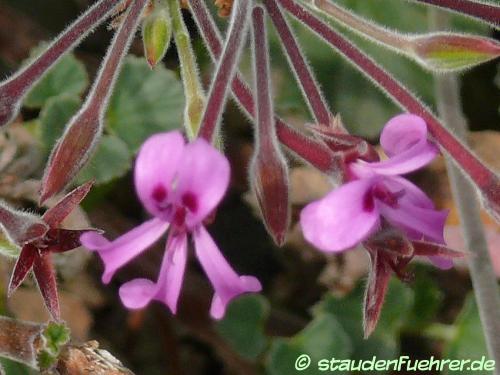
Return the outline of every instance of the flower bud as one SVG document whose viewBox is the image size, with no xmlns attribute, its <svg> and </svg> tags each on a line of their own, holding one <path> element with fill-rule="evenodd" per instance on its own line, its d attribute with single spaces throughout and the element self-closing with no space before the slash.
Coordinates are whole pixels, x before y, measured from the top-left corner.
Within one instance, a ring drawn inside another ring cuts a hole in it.
<svg viewBox="0 0 500 375">
<path fill-rule="evenodd" d="M 94 150 L 97 143 L 102 133 L 102 123 L 99 118 L 99 114 L 91 107 L 78 113 L 69 123 L 63 136 L 56 145 L 53 150 L 42 180 L 41 202 L 58 193 L 66 187 L 76 175 L 87 161 Z"/>
<path fill-rule="evenodd" d="M 144 20 L 142 26 L 142 36 L 145 55 L 150 66 L 154 68 L 158 62 L 162 60 L 167 51 L 170 44 L 172 33 L 172 22 L 166 2 L 159 0 L 161 1 L 155 1 L 153 10 Z"/>
<path fill-rule="evenodd" d="M 432 71 L 443 72 L 457 71 L 467 69 L 488 61 L 500 56 L 500 44 L 492 39 L 482 37 L 454 34 L 437 33 L 435 34 L 429 34 L 411 39 L 412 43 L 412 52 L 414 56 L 423 66 Z"/>
<path fill-rule="evenodd" d="M 250 168 L 251 184 L 257 198 L 264 220 L 267 229 L 277 244 L 280 246 L 284 243 L 290 220 L 289 189 L 288 172 L 288 167 L 286 162 L 280 151 L 263 148 L 264 149 L 257 149 Z"/>
</svg>

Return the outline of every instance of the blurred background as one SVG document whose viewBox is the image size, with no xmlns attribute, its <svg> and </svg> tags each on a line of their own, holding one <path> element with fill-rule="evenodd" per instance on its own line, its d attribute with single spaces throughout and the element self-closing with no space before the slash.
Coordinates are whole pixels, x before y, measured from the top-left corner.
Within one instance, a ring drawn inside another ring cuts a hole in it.
<svg viewBox="0 0 500 375">
<path fill-rule="evenodd" d="M 306 167 L 291 158 L 291 192 L 294 216 L 286 246 L 277 249 L 259 219 L 256 201 L 248 189 L 247 168 L 252 152 L 253 130 L 236 105 L 230 102 L 224 116 L 223 133 L 225 150 L 232 164 L 232 184 L 209 231 L 239 273 L 257 275 L 264 285 L 264 294 L 241 297 L 230 306 L 225 320 L 216 323 L 207 314 L 213 290 L 194 259 L 189 264 L 177 316 L 173 317 L 164 306 L 156 303 L 141 311 L 127 311 L 120 303 L 117 292 L 120 285 L 137 276 L 155 279 L 164 249 L 161 242 L 117 274 L 111 285 L 100 284 L 102 266 L 97 257 L 81 249 L 57 257 L 63 318 L 67 320 L 75 341 L 96 340 L 137 374 L 258 374 L 287 375 L 294 373 L 293 364 L 300 353 L 308 353 L 315 360 L 323 358 L 360 359 L 392 359 L 406 354 L 412 359 L 444 358 L 478 359 L 487 354 L 465 261 L 449 271 L 441 271 L 424 262 L 414 261 L 409 267 L 414 276 L 410 284 L 393 279 L 379 324 L 371 339 L 362 339 L 362 303 L 369 259 L 361 248 L 328 258 L 305 243 L 296 222 L 301 207 L 331 190 L 328 179 L 310 167 Z M 171 47 L 163 63 L 152 71 L 143 58 L 141 40 L 137 38 L 127 59 L 108 110 L 104 138 L 87 168 L 79 175 L 77 183 L 94 177 L 98 183 L 80 210 L 68 218 L 67 227 L 91 226 L 103 228 L 111 239 L 142 222 L 146 216 L 135 196 L 131 175 L 135 153 L 143 140 L 153 133 L 182 127 L 183 95 L 175 49 Z M 68 119 L 80 107 L 113 33 L 104 25 L 91 35 L 71 55 L 66 56 L 27 97 L 20 118 L 0 135 L 0 198 L 30 210 L 40 210 L 36 205 L 40 177 L 49 153 Z M 297 35 L 334 112 L 340 113 L 347 128 L 376 144 L 381 129 L 388 119 L 399 112 L 398 108 L 346 62 L 302 26 L 294 23 Z M 0 0 L 0 78 L 8 77 L 93 2 L 88 0 Z M 471 129 L 471 146 L 491 167 L 499 169 L 500 127 L 500 99 L 498 63 L 492 61 L 461 76 L 463 107 Z M 422 32 L 428 30 L 427 8 L 399 0 L 338 0 L 358 13 L 403 32 Z M 0 304 L 0 313 L 20 319 L 43 322 L 48 318 L 34 283 L 26 282 L 9 301 L 4 295 L 17 250 L 0 237 Z M 274 33 L 271 37 L 273 80 L 276 112 L 299 128 L 311 120 Z M 409 60 L 350 35 L 364 49 L 435 109 L 434 78 Z M 456 210 L 453 204 L 443 161 L 441 157 L 428 168 L 409 177 L 431 195 L 438 206 L 451 211 L 445 232 L 450 247 L 464 251 Z M 185 12 L 206 88 L 210 81 L 213 67 L 188 12 Z M 500 229 L 483 215 L 496 272 L 500 278 Z M 500 38 L 500 34 L 472 21 L 454 15 L 453 29 Z M 0 359 L 9 374 L 30 374 L 29 370 L 16 363 Z M 244 54 L 241 68 L 245 73 L 251 71 L 249 51 Z M 218 18 L 222 28 L 228 20 Z"/>
</svg>

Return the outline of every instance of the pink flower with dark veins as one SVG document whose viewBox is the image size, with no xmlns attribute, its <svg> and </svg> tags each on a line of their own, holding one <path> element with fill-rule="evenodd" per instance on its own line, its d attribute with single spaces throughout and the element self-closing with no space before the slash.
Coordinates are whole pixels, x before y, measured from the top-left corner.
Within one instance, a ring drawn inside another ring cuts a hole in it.
<svg viewBox="0 0 500 375">
<path fill-rule="evenodd" d="M 135 279 L 124 284 L 119 290 L 120 298 L 125 306 L 132 309 L 142 308 L 153 300 L 162 301 L 175 315 L 187 260 L 188 236 L 194 239 L 195 254 L 215 290 L 210 313 L 213 318 L 218 319 L 223 317 L 228 303 L 234 298 L 243 293 L 261 291 L 261 284 L 255 277 L 238 275 L 228 263 L 202 223 L 213 211 L 220 202 L 228 187 L 230 176 L 230 167 L 226 158 L 202 138 L 186 144 L 181 132 L 170 132 L 155 135 L 149 138 L 141 148 L 135 166 L 135 184 L 138 196 L 144 207 L 154 217 L 111 242 L 98 233 L 89 232 L 81 236 L 81 241 L 84 246 L 99 253 L 106 267 L 101 281 L 108 283 L 116 271 L 144 251 L 168 231 L 168 236 L 165 253 L 157 282 L 146 279 Z"/>
<path fill-rule="evenodd" d="M 359 159 L 347 165 L 351 181 L 336 189 L 320 200 L 314 202 L 305 207 L 301 214 L 301 224 L 306 239 L 324 252 L 339 252 L 353 247 L 362 242 L 379 230 L 384 219 L 393 226 L 401 230 L 411 239 L 444 243 L 443 230 L 448 212 L 436 210 L 432 201 L 416 186 L 399 175 L 415 171 L 431 162 L 439 152 L 438 147 L 428 140 L 426 124 L 419 116 L 405 114 L 394 117 L 386 124 L 380 138 L 381 145 L 389 159 L 376 162 L 367 162 Z"/>
<path fill-rule="evenodd" d="M 350 181 L 331 192 L 323 198 L 306 206 L 301 213 L 301 224 L 305 239 L 324 252 L 341 252 L 362 244 L 370 256 L 371 264 L 364 304 L 364 327 L 365 337 L 369 336 L 376 327 L 381 311 L 392 272 L 404 281 L 411 279 L 405 269 L 414 256 L 426 256 L 436 265 L 441 268 L 449 268 L 453 266 L 452 259 L 464 255 L 446 247 L 443 234 L 447 211 L 437 211 L 431 199 L 416 186 L 400 175 L 414 171 L 430 163 L 440 151 L 427 137 L 427 126 L 423 119 L 414 115 L 405 114 L 394 117 L 387 123 L 381 135 L 380 143 L 389 159 L 381 161 L 365 161 L 358 158 L 346 165 Z"/>
</svg>

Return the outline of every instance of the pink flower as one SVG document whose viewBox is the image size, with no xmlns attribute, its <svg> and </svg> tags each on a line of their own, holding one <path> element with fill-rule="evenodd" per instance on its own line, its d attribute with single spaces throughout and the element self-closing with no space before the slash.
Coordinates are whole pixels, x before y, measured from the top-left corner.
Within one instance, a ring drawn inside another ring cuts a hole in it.
<svg viewBox="0 0 500 375">
<path fill-rule="evenodd" d="M 334 190 L 322 199 L 314 202 L 305 207 L 301 214 L 301 225 L 305 238 L 321 250 L 327 252 L 339 252 L 351 248 L 364 241 L 380 229 L 385 220 L 392 226 L 402 231 L 412 240 L 421 240 L 444 244 L 443 233 L 447 212 L 436 210 L 431 200 L 417 186 L 399 176 L 419 169 L 432 161 L 439 152 L 438 148 L 428 140 L 426 123 L 419 116 L 404 114 L 393 118 L 385 126 L 380 139 L 381 145 L 389 158 L 383 161 L 367 162 L 358 159 L 348 165 L 351 181 Z M 449 266 L 449 262 L 445 264 L 440 260 L 442 266 Z"/>
<path fill-rule="evenodd" d="M 101 280 L 107 284 L 117 270 L 137 256 L 154 243 L 168 230 L 168 238 L 164 257 L 157 282 L 146 279 L 136 279 L 128 282 L 121 287 L 119 293 L 122 301 L 126 307 L 133 309 L 142 308 L 153 300 L 162 301 L 175 315 L 187 260 L 188 236 L 193 236 L 196 256 L 215 290 L 210 313 L 215 319 L 223 318 L 227 304 L 235 297 L 243 293 L 261 291 L 261 285 L 256 278 L 249 276 L 240 276 L 232 269 L 203 225 L 203 220 L 216 208 L 226 191 L 229 183 L 230 169 L 227 159 L 218 151 L 202 139 L 186 144 L 180 132 L 170 132 L 152 136 L 145 142 L 140 151 L 135 166 L 135 184 L 138 196 L 144 206 L 154 217 L 113 241 L 109 241 L 101 235 L 90 232 L 81 236 L 81 243 L 88 248 L 97 251 L 105 264 L 105 270 Z"/>
</svg>

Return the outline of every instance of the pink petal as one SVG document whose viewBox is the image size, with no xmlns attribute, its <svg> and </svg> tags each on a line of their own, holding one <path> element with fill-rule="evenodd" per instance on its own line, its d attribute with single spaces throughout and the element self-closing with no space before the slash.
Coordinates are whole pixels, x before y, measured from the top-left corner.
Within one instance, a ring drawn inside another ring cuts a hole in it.
<svg viewBox="0 0 500 375">
<path fill-rule="evenodd" d="M 163 233 L 168 229 L 169 224 L 162 220 L 155 218 L 142 224 L 114 240 L 110 241 L 100 234 L 92 231 L 84 233 L 80 238 L 81 244 L 91 250 L 96 250 L 99 254 L 105 265 L 105 270 L 102 277 L 102 283 L 109 283 L 115 272 L 158 240 Z"/>
<path fill-rule="evenodd" d="M 438 155 L 439 151 L 438 147 L 427 139 L 427 126 L 423 119 L 417 116 L 408 114 L 404 114 L 395 117 L 387 123 L 382 132 L 380 140 L 382 146 L 389 158 L 390 159 L 377 162 L 369 163 L 361 161 L 352 164 L 350 167 L 354 175 L 361 177 L 367 173 L 363 169 L 370 169 L 377 174 L 388 175 L 399 175 L 411 172 L 421 168 L 429 163 Z"/>
<path fill-rule="evenodd" d="M 119 295 L 122 302 L 124 306 L 130 309 L 139 309 L 145 307 L 153 298 L 158 289 L 156 284 L 150 280 L 141 278 L 132 280 L 122 285 L 119 290 Z"/>
<path fill-rule="evenodd" d="M 402 177 L 391 177 L 384 178 L 384 184 L 392 191 L 404 190 L 404 196 L 401 198 L 409 203 L 418 207 L 430 209 L 434 209 L 435 206 L 432 200 L 418 187 L 408 180 Z"/>
<path fill-rule="evenodd" d="M 160 208 L 166 205 L 165 203 L 171 199 L 170 195 L 173 181 L 179 169 L 179 163 L 182 158 L 185 147 L 185 142 L 181 133 L 177 131 L 154 135 L 147 140 L 142 146 L 140 150 L 136 161 L 134 173 L 135 183 L 137 193 L 141 201 L 148 211 L 153 215 L 164 218 L 165 214 Z"/>
<path fill-rule="evenodd" d="M 221 200 L 226 191 L 229 184 L 230 176 L 230 166 L 227 158 L 203 139 L 198 139 L 186 146 L 185 153 L 180 163 L 179 167 L 178 184 L 176 190 L 176 198 L 177 202 L 182 203 L 189 208 L 186 218 L 186 223 L 189 228 L 193 228 L 202 221 L 205 217 L 211 213 Z"/>
<path fill-rule="evenodd" d="M 178 236 L 174 235 L 169 238 L 166 251 L 164 256 L 157 283 L 155 283 L 147 279 L 136 279 L 128 282 L 121 286 L 119 292 L 122 302 L 127 308 L 134 309 L 143 308 L 153 300 L 157 300 L 166 304 L 175 315 L 177 308 L 177 303 L 181 288 L 187 259 L 187 241 L 186 234 L 184 233 Z"/>
<path fill-rule="evenodd" d="M 453 260 L 442 257 L 439 257 L 431 256 L 427 258 L 437 267 L 443 270 L 447 270 L 453 268 L 454 264 Z"/>
<path fill-rule="evenodd" d="M 239 276 L 230 266 L 205 228 L 200 225 L 193 232 L 196 253 L 197 257 L 215 290 L 210 312 L 212 317 L 216 319 L 220 319 L 224 316 L 227 305 L 234 298 L 241 294 L 251 292 L 259 292 L 262 288 L 260 283 L 255 277 L 249 276 Z"/>
<path fill-rule="evenodd" d="M 353 247 L 370 235 L 379 224 L 379 213 L 371 197 L 370 190 L 374 183 L 375 179 L 363 179 L 348 183 L 334 190 L 322 199 L 309 204 L 302 210 L 300 220 L 304 237 L 311 243 L 322 251 L 331 252 L 342 251 Z"/>
<path fill-rule="evenodd" d="M 380 213 L 394 226 L 403 230 L 413 239 L 427 239 L 439 243 L 444 243 L 444 239 L 443 235 L 445 223 L 448 215 L 448 211 L 440 211 L 432 209 L 427 209 L 415 206 L 403 198 L 399 200 L 398 208 L 391 207 L 379 201 L 378 202 Z"/>
<path fill-rule="evenodd" d="M 177 235 L 172 235 L 169 239 L 160 272 L 158 283 L 159 288 L 156 293 L 155 299 L 164 302 L 169 308 L 174 315 L 177 310 L 177 304 L 183 281 L 187 258 L 187 237 L 185 233 Z"/>
<path fill-rule="evenodd" d="M 380 143 L 386 154 L 390 157 L 406 152 L 409 149 L 414 145 L 423 141 L 427 141 L 427 126 L 425 122 L 421 117 L 411 114 L 401 114 L 390 119 L 384 127 L 380 137 Z"/>
</svg>

